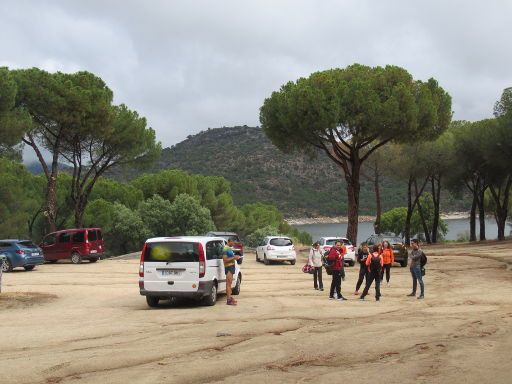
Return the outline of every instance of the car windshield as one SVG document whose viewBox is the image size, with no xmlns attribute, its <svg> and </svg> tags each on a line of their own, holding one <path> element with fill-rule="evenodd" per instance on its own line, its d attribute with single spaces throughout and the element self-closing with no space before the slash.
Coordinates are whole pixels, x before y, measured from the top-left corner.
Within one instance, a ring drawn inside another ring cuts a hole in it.
<svg viewBox="0 0 512 384">
<path fill-rule="evenodd" d="M 233 239 L 233 241 L 238 242 L 240 241 L 238 237 L 234 235 L 217 235 L 219 236 L 214 235 L 214 237 L 220 237 L 225 239 L 226 240 Z"/>
<path fill-rule="evenodd" d="M 18 245 L 25 248 L 30 248 L 34 249 L 39 247 L 31 241 L 20 241 L 22 242 L 18 242 Z"/>
<path fill-rule="evenodd" d="M 344 244 L 345 245 L 352 245 L 350 241 L 348 239 L 344 239 L 338 238 L 340 239 L 334 239 L 326 240 L 326 245 L 328 245 L 332 246 L 336 244 L 336 242 L 340 242 Z"/>
<path fill-rule="evenodd" d="M 146 251 L 144 255 L 144 262 L 199 262 L 199 247 L 198 243 L 188 242 L 155 242 L 146 244 Z"/>
<path fill-rule="evenodd" d="M 381 240 L 383 241 L 387 241 L 391 244 L 402 244 L 402 239 L 399 237 L 386 237 Z"/>
<path fill-rule="evenodd" d="M 289 246 L 293 245 L 292 241 L 288 238 L 274 238 L 270 240 L 270 245 L 279 246 Z"/>
</svg>

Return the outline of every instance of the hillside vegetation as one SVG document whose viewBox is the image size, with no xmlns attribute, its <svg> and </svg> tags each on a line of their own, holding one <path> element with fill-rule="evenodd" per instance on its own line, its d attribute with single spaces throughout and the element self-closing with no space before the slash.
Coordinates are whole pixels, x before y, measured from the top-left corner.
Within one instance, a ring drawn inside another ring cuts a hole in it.
<svg viewBox="0 0 512 384">
<path fill-rule="evenodd" d="M 260 128 L 243 126 L 210 129 L 189 137 L 184 141 L 170 148 L 165 148 L 154 166 L 154 171 L 176 168 L 184 170 L 190 173 L 211 176 L 222 176 L 231 182 L 231 189 L 236 206 L 257 202 L 270 203 L 277 206 L 287 217 L 337 216 L 346 214 L 347 204 L 344 179 L 341 170 L 321 151 L 313 158 L 300 154 L 284 154 L 271 143 Z M 406 205 L 406 186 L 404 182 L 395 180 L 392 176 L 382 177 L 381 187 L 383 210 Z M 361 190 L 361 215 L 375 215 L 375 196 L 372 182 L 363 178 Z M 443 206 L 452 210 L 467 210 L 467 204 L 449 195 L 445 195 Z M 117 170 L 114 175 L 119 178 L 133 178 L 138 174 L 133 170 Z"/>
</svg>

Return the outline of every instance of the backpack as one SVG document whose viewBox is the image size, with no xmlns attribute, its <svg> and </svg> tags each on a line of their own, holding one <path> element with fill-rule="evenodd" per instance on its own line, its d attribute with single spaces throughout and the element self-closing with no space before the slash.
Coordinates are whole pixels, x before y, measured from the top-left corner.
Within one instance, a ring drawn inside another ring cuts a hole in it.
<svg viewBox="0 0 512 384">
<path fill-rule="evenodd" d="M 379 257 L 378 253 L 376 257 L 375 254 L 372 253 L 372 254 L 367 257 L 371 257 L 370 261 L 370 265 L 369 265 L 371 273 L 372 272 L 380 272 L 381 268 L 380 259 L 380 255 Z"/>
<path fill-rule="evenodd" d="M 421 258 L 420 260 L 420 264 L 422 268 L 426 265 L 428 260 L 426 255 L 422 252 Z"/>
</svg>

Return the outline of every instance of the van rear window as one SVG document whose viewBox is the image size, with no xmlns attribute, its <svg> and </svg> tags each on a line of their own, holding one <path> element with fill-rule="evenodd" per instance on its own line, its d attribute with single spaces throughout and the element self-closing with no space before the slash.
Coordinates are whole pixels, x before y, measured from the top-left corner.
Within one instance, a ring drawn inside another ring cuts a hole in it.
<svg viewBox="0 0 512 384">
<path fill-rule="evenodd" d="M 146 244 L 146 251 L 144 257 L 144 262 L 157 262 L 161 261 L 166 262 L 199 262 L 199 251 L 198 243 L 188 242 L 155 242 Z"/>
<path fill-rule="evenodd" d="M 91 241 L 96 241 L 97 239 L 97 234 L 96 230 L 88 230 L 88 240 Z"/>
</svg>

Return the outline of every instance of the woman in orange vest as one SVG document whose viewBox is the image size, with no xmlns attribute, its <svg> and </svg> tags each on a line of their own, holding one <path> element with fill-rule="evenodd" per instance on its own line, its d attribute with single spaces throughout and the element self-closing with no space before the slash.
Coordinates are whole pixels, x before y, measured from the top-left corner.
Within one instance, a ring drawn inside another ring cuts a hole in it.
<svg viewBox="0 0 512 384">
<path fill-rule="evenodd" d="M 390 244 L 387 240 L 383 240 L 381 250 L 380 252 L 382 256 L 383 260 L 383 267 L 381 273 L 381 281 L 383 281 L 384 275 L 384 270 L 386 273 L 386 278 L 387 286 L 389 286 L 390 277 L 390 273 L 391 267 L 394 262 L 394 255 L 393 250 Z"/>
</svg>

